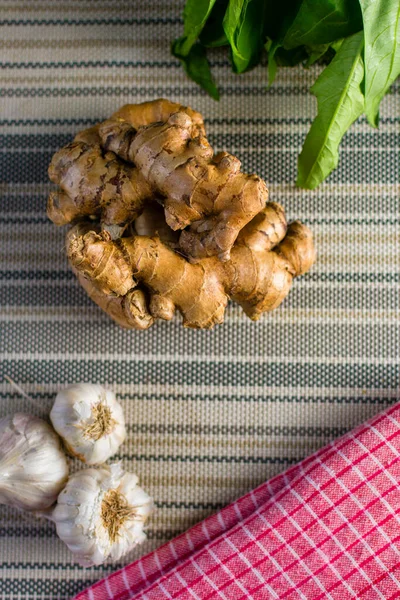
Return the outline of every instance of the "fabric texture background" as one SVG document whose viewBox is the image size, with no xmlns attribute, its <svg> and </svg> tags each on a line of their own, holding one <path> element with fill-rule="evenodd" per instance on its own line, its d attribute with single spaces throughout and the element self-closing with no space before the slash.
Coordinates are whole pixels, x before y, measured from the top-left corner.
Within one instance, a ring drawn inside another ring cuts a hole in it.
<svg viewBox="0 0 400 600">
<path fill-rule="evenodd" d="M 0 156 L 1 239 L 0 252 L 0 414 L 34 410 L 39 417 L 48 415 L 56 390 L 76 381 L 100 382 L 115 390 L 126 412 L 129 435 L 117 458 L 139 475 L 141 485 L 155 498 L 157 510 L 149 523 L 148 541 L 120 563 L 87 570 L 78 567 L 50 524 L 0 506 L 0 599 L 68 599 L 94 581 L 156 547 L 399 399 L 399 285 L 400 273 L 399 196 L 400 87 L 397 82 L 383 102 L 379 130 L 373 130 L 360 118 L 342 142 L 340 167 L 317 191 L 309 192 L 295 188 L 296 159 L 317 106 L 308 90 L 318 73 L 317 69 L 283 69 L 271 89 L 266 89 L 266 70 L 264 66 L 240 77 L 231 74 L 226 54 L 212 54 L 213 71 L 220 85 L 221 99 L 217 104 L 186 79 L 182 68 L 169 52 L 169 42 L 181 32 L 181 2 L 86 0 L 55 1 L 0 0 L 1 151 Z M 76 131 L 103 119 L 124 103 L 145 101 L 163 96 L 185 103 L 204 113 L 209 138 L 216 150 L 227 149 L 241 158 L 244 170 L 256 172 L 267 180 L 271 199 L 283 203 L 290 219 L 300 218 L 313 229 L 319 259 L 309 274 L 297 280 L 283 306 L 254 324 L 237 307 L 229 306 L 225 324 L 211 331 L 184 330 L 178 317 L 171 323 L 159 323 L 148 332 L 127 332 L 118 328 L 88 300 L 68 268 L 63 249 L 65 230 L 55 227 L 45 216 L 46 197 L 51 188 L 46 169 L 54 151 L 72 139 Z M 33 409 L 2 380 L 6 373 L 43 404 L 40 410 Z"/>
</svg>

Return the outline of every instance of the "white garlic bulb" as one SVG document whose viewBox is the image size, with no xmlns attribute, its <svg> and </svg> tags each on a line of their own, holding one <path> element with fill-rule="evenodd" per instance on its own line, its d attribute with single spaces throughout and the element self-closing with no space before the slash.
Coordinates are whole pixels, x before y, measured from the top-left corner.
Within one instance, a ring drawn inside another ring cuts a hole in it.
<svg viewBox="0 0 400 600">
<path fill-rule="evenodd" d="M 66 486 L 59 496 L 51 518 L 55 522 L 58 535 L 74 554 L 79 564 L 85 567 L 102 564 L 108 557 L 116 561 L 147 537 L 142 528 L 153 507 L 153 502 L 146 492 L 137 486 L 138 479 L 136 475 L 124 471 L 119 462 L 97 468 L 88 468 L 71 475 Z"/>
<path fill-rule="evenodd" d="M 97 384 L 75 384 L 61 391 L 57 395 L 50 414 L 50 418 L 54 428 L 62 438 L 69 453 L 90 465 L 101 464 L 114 454 L 125 439 L 126 434 L 124 417 L 121 405 L 117 401 L 114 393 Z"/>
<path fill-rule="evenodd" d="M 0 419 L 0 504 L 6 504 L 26 510 L 44 510 L 53 504 L 67 480 L 69 471 L 66 457 L 62 451 L 59 439 L 48 423 L 32 415 L 17 413 Z"/>
</svg>

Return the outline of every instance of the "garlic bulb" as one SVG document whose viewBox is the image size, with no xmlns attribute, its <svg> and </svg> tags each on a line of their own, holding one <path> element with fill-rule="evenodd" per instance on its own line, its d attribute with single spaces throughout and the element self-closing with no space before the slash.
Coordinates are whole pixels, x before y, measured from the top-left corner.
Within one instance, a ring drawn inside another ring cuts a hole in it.
<svg viewBox="0 0 400 600">
<path fill-rule="evenodd" d="M 69 453 L 90 465 L 101 464 L 114 454 L 125 439 L 126 434 L 124 417 L 121 405 L 117 401 L 114 393 L 99 385 L 91 384 L 75 384 L 61 391 L 57 395 L 52 409 L 50 413 L 50 418 L 54 428 L 62 438 Z"/>
<path fill-rule="evenodd" d="M 59 536 L 74 554 L 81 565 L 85 567 L 102 564 L 109 556 L 113 561 L 117 560 L 146 538 L 143 528 L 145 522 L 153 507 L 153 500 L 137 485 L 138 479 L 136 475 L 124 471 L 119 462 L 110 466 L 106 465 L 99 468 L 88 468 L 71 475 L 65 488 L 60 494 L 52 515 Z"/>
<path fill-rule="evenodd" d="M 65 484 L 68 477 L 68 468 L 67 459 L 62 451 L 59 439 L 48 423 L 32 415 L 17 413 L 0 419 L 0 504 L 6 504 L 26 510 L 42 510 L 52 505 Z"/>
</svg>

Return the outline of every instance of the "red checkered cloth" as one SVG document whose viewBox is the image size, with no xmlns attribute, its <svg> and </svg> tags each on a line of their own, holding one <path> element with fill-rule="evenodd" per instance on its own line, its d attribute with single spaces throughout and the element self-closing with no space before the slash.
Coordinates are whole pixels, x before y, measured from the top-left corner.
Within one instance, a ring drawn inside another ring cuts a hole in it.
<svg viewBox="0 0 400 600">
<path fill-rule="evenodd" d="M 388 600 L 400 597 L 400 404 L 396 404 L 373 419 L 325 447 L 155 551 L 99 582 L 77 596 L 75 600 L 108 600 L 217 599 L 232 600 L 299 599 L 307 600 L 340 599 L 377 599 Z"/>
</svg>

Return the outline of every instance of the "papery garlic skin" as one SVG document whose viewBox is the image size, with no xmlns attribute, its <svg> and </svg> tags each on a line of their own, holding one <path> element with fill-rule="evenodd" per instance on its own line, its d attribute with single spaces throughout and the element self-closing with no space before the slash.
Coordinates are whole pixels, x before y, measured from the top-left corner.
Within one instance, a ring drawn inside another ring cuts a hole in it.
<svg viewBox="0 0 400 600">
<path fill-rule="evenodd" d="M 93 384 L 75 384 L 61 391 L 57 395 L 52 409 L 50 413 L 50 418 L 54 428 L 63 439 L 66 449 L 72 454 L 87 464 L 92 465 L 102 464 L 115 453 L 126 437 L 125 421 L 121 405 L 117 401 L 114 393 L 99 385 Z"/>
<path fill-rule="evenodd" d="M 153 501 L 145 491 L 137 486 L 138 479 L 136 475 L 124 471 L 119 463 L 115 463 L 110 466 L 105 465 L 100 468 L 88 468 L 71 475 L 65 488 L 60 494 L 52 515 L 59 536 L 73 553 L 81 566 L 88 567 L 101 564 L 110 557 L 114 562 L 145 540 L 144 524 L 153 509 Z M 108 498 L 114 495 L 119 497 L 129 515 L 123 518 L 119 524 L 116 520 L 112 523 L 112 517 L 105 523 L 104 510 Z M 110 533 L 112 524 L 114 528 L 114 539 Z"/>
<path fill-rule="evenodd" d="M 69 470 L 66 457 L 61 448 L 60 440 L 49 424 L 37 417 L 22 413 L 17 413 L 0 419 L 0 504 L 6 504 L 30 511 L 47 509 L 55 502 L 59 493 L 67 481 Z"/>
</svg>

